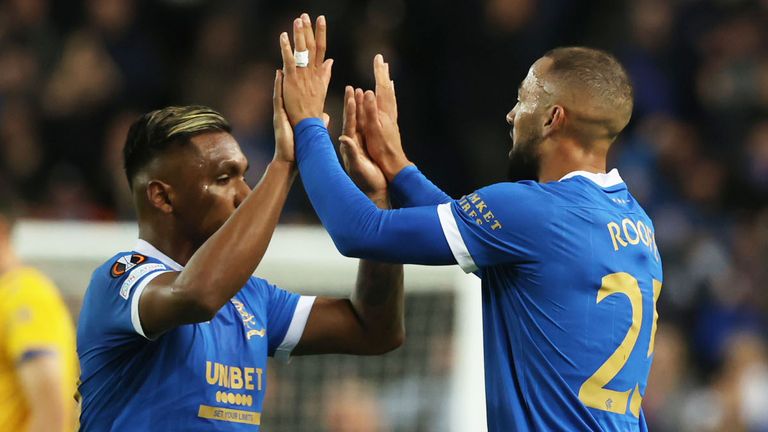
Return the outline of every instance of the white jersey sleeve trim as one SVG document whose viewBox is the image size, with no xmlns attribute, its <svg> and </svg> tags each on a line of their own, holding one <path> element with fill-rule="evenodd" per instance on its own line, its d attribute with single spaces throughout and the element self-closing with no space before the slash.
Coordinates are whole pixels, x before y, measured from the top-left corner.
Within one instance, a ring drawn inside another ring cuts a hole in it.
<svg viewBox="0 0 768 432">
<path fill-rule="evenodd" d="M 478 270 L 478 269 L 462 237 L 451 209 L 451 203 L 444 203 L 437 206 L 437 212 L 444 234 L 452 253 L 458 264 L 465 273 L 472 273 Z"/>
<path fill-rule="evenodd" d="M 289 361 L 291 353 L 300 340 L 305 328 L 312 307 L 316 298 L 315 296 L 301 296 L 298 301 L 289 327 L 283 340 L 274 353 L 274 358 L 285 363 Z"/>
<path fill-rule="evenodd" d="M 137 284 L 131 300 L 131 321 L 136 333 L 149 340 L 153 340 L 147 337 L 142 327 L 139 312 L 139 304 L 140 298 L 146 286 L 156 277 L 164 273 L 168 273 L 170 271 L 158 271 L 148 275 Z"/>
</svg>

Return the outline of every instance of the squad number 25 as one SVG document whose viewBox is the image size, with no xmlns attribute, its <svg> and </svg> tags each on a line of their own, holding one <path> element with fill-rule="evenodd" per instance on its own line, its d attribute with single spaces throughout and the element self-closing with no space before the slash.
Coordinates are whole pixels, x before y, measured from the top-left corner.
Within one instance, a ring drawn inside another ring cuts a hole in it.
<svg viewBox="0 0 768 432">
<path fill-rule="evenodd" d="M 642 398 L 638 384 L 633 388 L 621 391 L 604 388 L 620 371 L 625 365 L 634 349 L 643 323 L 643 308 L 642 293 L 636 278 L 627 273 L 620 272 L 607 275 L 602 278 L 602 284 L 597 295 L 597 303 L 612 295 L 624 294 L 629 298 L 631 307 L 632 323 L 620 345 L 606 361 L 598 368 L 596 372 L 581 385 L 578 397 L 588 407 L 619 414 L 625 414 L 629 402 L 629 410 L 633 416 L 639 417 Z M 650 340 L 647 357 L 653 355 L 658 315 L 656 305 L 663 283 L 657 280 L 653 280 L 653 298 L 654 312 Z"/>
</svg>

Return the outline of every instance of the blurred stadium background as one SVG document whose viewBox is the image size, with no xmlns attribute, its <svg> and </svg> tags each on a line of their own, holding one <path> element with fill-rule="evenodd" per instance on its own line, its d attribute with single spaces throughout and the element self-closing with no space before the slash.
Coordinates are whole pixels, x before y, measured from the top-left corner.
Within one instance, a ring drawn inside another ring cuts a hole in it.
<svg viewBox="0 0 768 432">
<path fill-rule="evenodd" d="M 340 130 L 340 102 L 344 84 L 372 87 L 371 59 L 379 51 L 390 61 L 398 90 L 401 127 L 407 152 L 427 175 L 454 197 L 507 177 L 508 128 L 503 118 L 515 102 L 517 86 L 532 62 L 551 47 L 580 44 L 609 49 L 625 63 L 636 86 L 636 106 L 633 120 L 613 153 L 613 162 L 654 220 L 665 268 L 655 360 L 643 406 L 651 431 L 768 431 L 768 77 L 768 1 L 638 0 L 485 0 L 454 2 L 431 0 L 208 1 L 196 0 L 4 0 L 0 5 L 0 183 L 19 195 L 26 219 L 16 236 L 23 257 L 47 271 L 62 288 L 76 318 L 83 290 L 93 268 L 120 248 L 130 247 L 135 234 L 131 204 L 121 165 L 121 149 L 128 125 L 141 112 L 170 104 L 203 103 L 221 110 L 234 125 L 234 133 L 251 162 L 251 181 L 256 182 L 273 151 L 270 102 L 273 71 L 279 64 L 277 36 L 301 10 L 329 17 L 329 55 L 336 59 L 328 106 L 334 132 Z M 407 342 L 400 351 L 381 358 L 316 357 L 295 359 L 290 365 L 273 365 L 263 425 L 268 431 L 445 431 L 460 416 L 456 396 L 476 407 L 476 389 L 477 327 L 476 297 L 465 292 L 474 284 L 449 269 L 413 269 L 407 275 Z M 354 281 L 354 262 L 337 257 L 297 183 L 284 213 L 283 223 L 258 274 L 295 291 L 346 294 Z"/>
</svg>

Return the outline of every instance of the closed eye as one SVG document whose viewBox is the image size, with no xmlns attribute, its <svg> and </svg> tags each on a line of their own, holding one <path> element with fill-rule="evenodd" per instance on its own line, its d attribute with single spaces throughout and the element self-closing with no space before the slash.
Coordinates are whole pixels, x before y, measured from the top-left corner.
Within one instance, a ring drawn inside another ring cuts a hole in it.
<svg viewBox="0 0 768 432">
<path fill-rule="evenodd" d="M 218 177 L 217 176 L 216 182 L 217 184 L 222 185 L 226 185 L 229 181 L 232 178 L 227 174 L 225 174 Z"/>
</svg>

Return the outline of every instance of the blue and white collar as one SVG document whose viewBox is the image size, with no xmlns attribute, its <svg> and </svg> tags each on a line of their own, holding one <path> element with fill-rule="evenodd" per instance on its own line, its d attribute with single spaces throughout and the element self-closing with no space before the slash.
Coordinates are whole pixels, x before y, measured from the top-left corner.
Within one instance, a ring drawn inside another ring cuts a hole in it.
<svg viewBox="0 0 768 432">
<path fill-rule="evenodd" d="M 585 171 L 574 171 L 567 174 L 558 181 L 562 181 L 577 176 L 581 176 L 586 178 L 603 188 L 608 188 L 624 182 L 619 174 L 618 170 L 614 168 L 609 173 L 596 173 Z"/>
<path fill-rule="evenodd" d="M 159 260 L 169 268 L 175 271 L 182 271 L 184 267 L 160 251 L 148 242 L 142 239 L 138 239 L 137 243 L 133 250 L 143 255 Z"/>
</svg>

